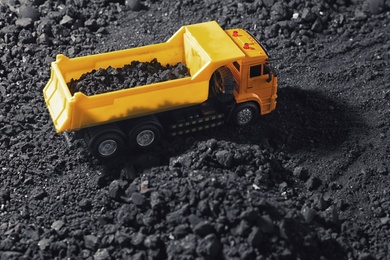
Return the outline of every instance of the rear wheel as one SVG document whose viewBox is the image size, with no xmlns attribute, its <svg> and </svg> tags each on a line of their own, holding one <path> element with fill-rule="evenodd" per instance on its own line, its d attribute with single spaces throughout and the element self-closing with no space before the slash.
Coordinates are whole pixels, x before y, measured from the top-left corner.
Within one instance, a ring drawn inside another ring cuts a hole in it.
<svg viewBox="0 0 390 260">
<path fill-rule="evenodd" d="M 220 102 L 228 102 L 233 100 L 234 98 L 234 90 L 236 83 L 230 70 L 226 67 L 221 67 L 213 73 L 211 80 L 210 85 L 212 92 Z"/>
<path fill-rule="evenodd" d="M 103 126 L 105 127 L 100 127 L 88 130 L 87 137 L 85 140 L 88 147 L 91 153 L 96 157 L 102 159 L 115 157 L 121 153 L 124 149 L 124 134 L 120 128 L 116 126 Z"/>
<path fill-rule="evenodd" d="M 258 105 L 252 102 L 248 102 L 246 103 L 242 103 L 237 105 L 232 112 L 230 121 L 234 124 L 239 126 L 248 125 L 254 123 L 258 117 L 259 111 Z"/>
<path fill-rule="evenodd" d="M 129 131 L 127 136 L 128 138 L 129 146 L 134 149 L 147 149 L 152 147 L 160 141 L 162 133 L 162 126 L 155 117 L 149 117 L 134 124 Z"/>
</svg>

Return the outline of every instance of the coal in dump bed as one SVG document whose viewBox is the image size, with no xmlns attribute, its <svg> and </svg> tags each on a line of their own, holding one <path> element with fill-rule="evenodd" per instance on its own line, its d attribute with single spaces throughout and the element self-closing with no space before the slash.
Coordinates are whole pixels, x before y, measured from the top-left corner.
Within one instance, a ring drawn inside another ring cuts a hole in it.
<svg viewBox="0 0 390 260">
<path fill-rule="evenodd" d="M 84 74 L 77 80 L 73 79 L 67 84 L 72 95 L 77 92 L 81 92 L 89 96 L 124 89 L 156 83 L 171 80 L 182 78 L 190 76 L 189 71 L 185 64 L 180 62 L 173 66 L 168 64 L 164 66 L 154 58 L 152 61 L 148 62 L 133 61 L 121 68 L 114 68 L 110 66 L 106 69 L 101 68 Z"/>
</svg>

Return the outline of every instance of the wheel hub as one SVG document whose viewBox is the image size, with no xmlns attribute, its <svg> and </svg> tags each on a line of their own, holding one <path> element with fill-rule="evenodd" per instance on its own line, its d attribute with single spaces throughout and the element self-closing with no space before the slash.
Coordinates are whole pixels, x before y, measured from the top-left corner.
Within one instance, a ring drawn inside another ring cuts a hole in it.
<svg viewBox="0 0 390 260">
<path fill-rule="evenodd" d="M 153 143 L 155 136 L 154 132 L 150 130 L 143 130 L 137 135 L 136 139 L 137 143 L 139 146 L 144 147 L 151 145 Z"/>
<path fill-rule="evenodd" d="M 248 123 L 252 120 L 253 116 L 251 109 L 247 108 L 245 108 L 238 112 L 237 117 L 237 123 L 240 125 L 244 125 Z"/>
<path fill-rule="evenodd" d="M 98 152 L 103 156 L 110 156 L 115 153 L 118 147 L 117 141 L 110 139 L 102 141 L 98 147 Z"/>
</svg>

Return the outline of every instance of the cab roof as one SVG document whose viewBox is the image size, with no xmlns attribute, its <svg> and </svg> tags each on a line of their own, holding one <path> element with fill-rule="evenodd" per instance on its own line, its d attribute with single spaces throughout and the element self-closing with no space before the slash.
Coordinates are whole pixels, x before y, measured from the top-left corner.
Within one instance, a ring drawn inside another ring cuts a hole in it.
<svg viewBox="0 0 390 260">
<path fill-rule="evenodd" d="M 246 57 L 250 58 L 257 57 L 267 59 L 268 57 L 267 53 L 263 47 L 259 44 L 257 40 L 253 38 L 251 34 L 250 34 L 246 31 L 242 29 L 236 28 L 238 29 L 230 29 L 225 31 L 226 33 L 235 44 L 239 47 L 241 51 L 245 53 Z"/>
</svg>

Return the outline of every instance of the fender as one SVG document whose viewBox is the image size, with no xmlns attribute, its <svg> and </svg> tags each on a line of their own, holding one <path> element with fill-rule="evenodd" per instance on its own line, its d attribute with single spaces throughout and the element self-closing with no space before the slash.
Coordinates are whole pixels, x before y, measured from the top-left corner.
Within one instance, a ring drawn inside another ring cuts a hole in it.
<svg viewBox="0 0 390 260">
<path fill-rule="evenodd" d="M 257 94 L 253 93 L 248 93 L 240 94 L 234 93 L 238 95 L 235 96 L 236 103 L 238 104 L 251 101 L 256 102 L 259 106 L 260 110 L 260 114 L 264 114 L 262 112 L 262 107 L 263 103 L 261 99 Z"/>
</svg>

